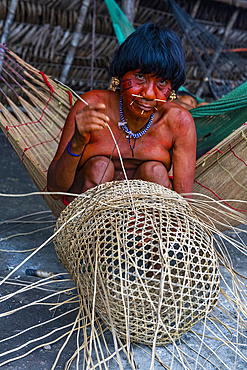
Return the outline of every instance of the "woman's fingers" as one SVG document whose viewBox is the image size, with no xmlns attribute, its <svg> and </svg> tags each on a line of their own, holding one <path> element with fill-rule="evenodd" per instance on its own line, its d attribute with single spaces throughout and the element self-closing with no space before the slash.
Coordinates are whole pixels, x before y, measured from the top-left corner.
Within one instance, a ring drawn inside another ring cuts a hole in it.
<svg viewBox="0 0 247 370">
<path fill-rule="evenodd" d="M 99 111 L 106 108 L 105 104 L 99 103 L 95 104 L 91 104 L 91 105 L 86 107 L 82 110 L 77 112 L 76 115 L 76 121 L 78 128 L 83 130 L 81 131 L 84 131 L 89 132 L 89 131 L 106 127 L 108 122 L 109 122 L 109 117 L 105 114 Z M 99 127 L 96 126 L 99 125 Z"/>
<path fill-rule="evenodd" d="M 84 109 L 97 110 L 104 109 L 102 110 L 106 109 L 106 105 L 103 103 L 93 103 L 91 104 L 84 108 Z"/>
<path fill-rule="evenodd" d="M 93 103 L 95 104 L 90 104 L 90 105 L 83 108 L 82 110 L 78 111 L 77 111 L 76 115 L 80 116 L 81 114 L 83 117 L 84 113 L 86 116 L 88 113 L 89 117 L 92 113 L 93 116 L 101 117 L 104 121 L 108 122 L 109 121 L 109 117 L 101 111 L 103 110 L 103 112 L 106 108 L 105 104 L 101 103 Z"/>
</svg>

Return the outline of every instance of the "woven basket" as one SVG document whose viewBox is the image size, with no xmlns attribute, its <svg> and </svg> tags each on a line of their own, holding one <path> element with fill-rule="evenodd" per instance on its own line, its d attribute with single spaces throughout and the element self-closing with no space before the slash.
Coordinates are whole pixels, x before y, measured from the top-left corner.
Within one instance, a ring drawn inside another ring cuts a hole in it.
<svg viewBox="0 0 247 370">
<path fill-rule="evenodd" d="M 203 228 L 186 200 L 174 192 L 156 184 L 137 180 L 106 183 L 88 191 L 75 199 L 61 214 L 57 221 L 56 230 L 61 229 L 55 239 L 55 249 L 61 262 L 70 274 L 87 300 L 93 302 L 94 290 L 96 290 L 95 309 L 106 325 L 111 329 L 112 322 L 119 337 L 127 339 L 127 334 L 131 341 L 152 344 L 156 335 L 156 344 L 162 345 L 178 338 L 185 333 L 197 322 L 213 309 L 217 302 L 219 291 L 219 267 L 211 236 Z"/>
</svg>

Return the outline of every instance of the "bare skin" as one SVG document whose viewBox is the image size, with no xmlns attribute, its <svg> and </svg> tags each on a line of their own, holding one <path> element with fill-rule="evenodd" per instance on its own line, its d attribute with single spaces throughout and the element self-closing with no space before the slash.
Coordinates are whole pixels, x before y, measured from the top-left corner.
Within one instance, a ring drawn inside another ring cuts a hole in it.
<svg viewBox="0 0 247 370">
<path fill-rule="evenodd" d="M 123 130 L 117 126 L 120 121 L 119 108 L 120 93 L 108 91 L 93 91 L 83 94 L 83 98 L 88 102 L 89 106 L 78 100 L 70 112 L 66 121 L 60 143 L 56 154 L 49 168 L 48 175 L 48 191 L 57 192 L 82 193 L 102 182 L 125 179 L 121 166 L 120 160 L 107 124 L 109 125 L 118 143 L 128 179 L 140 179 L 157 183 L 169 188 L 172 188 L 168 173 L 171 167 L 170 148 L 172 152 L 173 174 L 173 189 L 179 193 L 192 193 L 195 167 L 196 149 L 196 134 L 194 122 L 189 112 L 173 102 L 163 102 L 154 99 L 166 101 L 171 90 L 171 85 L 169 81 L 165 81 L 151 74 L 143 75 L 136 71 L 130 71 L 122 78 L 120 90 L 123 101 L 123 113 L 129 129 L 135 132 L 141 129 L 148 121 L 151 115 L 155 112 L 153 121 L 147 132 L 141 137 L 136 140 L 133 158 L 128 138 Z M 69 140 L 69 150 L 75 154 L 82 154 L 79 158 L 69 154 L 66 148 Z M 67 196 L 67 201 L 71 201 L 75 197 Z M 131 146 L 134 146 L 134 139 L 130 139 Z M 55 194 L 54 199 L 62 197 Z M 142 97 L 135 97 L 131 94 L 137 95 Z"/>
<path fill-rule="evenodd" d="M 185 109 L 190 110 L 197 107 L 205 105 L 209 104 L 206 102 L 202 102 L 197 104 L 197 103 L 196 99 L 189 95 L 181 95 L 177 94 L 177 98 L 174 102 L 184 107 Z"/>
<path fill-rule="evenodd" d="M 176 95 L 178 96 L 176 100 L 175 99 L 175 103 L 179 104 L 185 108 L 185 109 L 189 110 L 197 107 L 197 104 L 196 99 L 189 95 L 181 95 L 183 96 Z"/>
</svg>

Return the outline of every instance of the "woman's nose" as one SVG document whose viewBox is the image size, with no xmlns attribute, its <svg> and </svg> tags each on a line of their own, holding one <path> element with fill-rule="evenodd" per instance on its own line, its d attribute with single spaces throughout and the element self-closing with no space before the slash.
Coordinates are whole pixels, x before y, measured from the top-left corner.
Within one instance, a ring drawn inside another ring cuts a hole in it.
<svg viewBox="0 0 247 370">
<path fill-rule="evenodd" d="M 142 94 L 144 98 L 146 98 L 148 100 L 154 100 L 156 98 L 155 87 L 154 83 L 150 82 L 146 84 L 145 83 L 143 94 Z"/>
</svg>

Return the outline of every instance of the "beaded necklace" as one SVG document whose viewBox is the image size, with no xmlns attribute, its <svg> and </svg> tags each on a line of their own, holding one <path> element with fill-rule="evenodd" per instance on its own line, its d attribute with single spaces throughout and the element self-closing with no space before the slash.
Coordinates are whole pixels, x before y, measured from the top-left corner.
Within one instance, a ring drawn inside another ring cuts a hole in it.
<svg viewBox="0 0 247 370">
<path fill-rule="evenodd" d="M 121 122 L 118 122 L 118 127 L 124 131 L 127 135 L 126 137 L 129 139 L 129 145 L 132 152 L 132 157 L 134 157 L 134 150 L 136 142 L 136 139 L 139 138 L 145 134 L 151 125 L 153 120 L 154 114 L 152 114 L 148 122 L 139 130 L 135 133 L 132 132 L 128 127 L 123 114 L 123 105 L 122 98 L 120 95 L 120 99 L 119 108 Z M 135 139 L 134 140 L 133 148 L 130 141 L 130 137 L 131 138 Z"/>
</svg>

